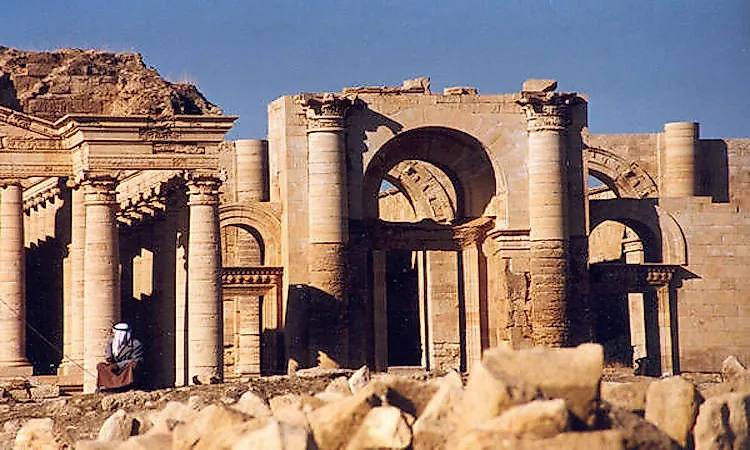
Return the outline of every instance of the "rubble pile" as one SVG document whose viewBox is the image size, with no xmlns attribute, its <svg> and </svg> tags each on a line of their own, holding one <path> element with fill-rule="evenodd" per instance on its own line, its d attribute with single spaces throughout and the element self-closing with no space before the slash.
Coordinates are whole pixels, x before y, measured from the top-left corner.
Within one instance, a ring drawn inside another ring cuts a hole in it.
<svg viewBox="0 0 750 450">
<path fill-rule="evenodd" d="M 287 390 L 269 390 L 256 379 L 244 384 L 226 385 L 220 397 L 207 398 L 204 391 L 190 391 L 188 399 L 170 401 L 163 391 L 81 395 L 70 398 L 69 403 L 85 398 L 98 400 L 97 408 L 107 416 L 94 436 L 75 442 L 75 449 L 88 450 L 172 448 L 177 449 L 484 449 L 746 449 L 750 444 L 750 389 L 747 383 L 750 373 L 737 359 L 727 358 L 721 383 L 699 387 L 686 377 L 679 376 L 625 383 L 603 380 L 603 355 L 601 345 L 586 344 L 570 349 L 535 348 L 518 351 L 501 348 L 489 349 L 472 369 L 465 385 L 458 372 L 427 380 L 387 374 L 371 374 L 365 366 L 355 372 L 336 369 L 307 369 L 293 376 L 273 377 L 271 381 L 297 387 Z M 16 449 L 66 448 L 55 417 L 41 417 L 7 421 L 0 435 L 13 436 L 12 442 Z M 308 383 L 316 379 L 317 388 Z"/>
<path fill-rule="evenodd" d="M 218 115 L 223 112 L 209 101 L 190 83 L 172 83 L 163 79 L 154 68 L 146 66 L 141 55 L 136 53 L 113 53 L 96 50 L 64 49 L 48 52 L 37 52 L 13 49 L 0 46 L 0 105 L 54 122 L 66 114 L 79 113 L 114 115 L 147 115 L 160 118 L 178 114 L 199 114 Z"/>
</svg>

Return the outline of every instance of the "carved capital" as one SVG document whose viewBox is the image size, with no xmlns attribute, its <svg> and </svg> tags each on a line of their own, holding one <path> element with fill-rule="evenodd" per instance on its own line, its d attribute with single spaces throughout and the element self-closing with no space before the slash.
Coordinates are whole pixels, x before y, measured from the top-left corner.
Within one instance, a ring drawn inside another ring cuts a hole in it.
<svg viewBox="0 0 750 450">
<path fill-rule="evenodd" d="M 527 119 L 527 129 L 529 133 L 538 132 L 549 131 L 561 133 L 565 133 L 570 122 L 569 107 L 577 98 L 576 94 L 565 93 L 547 92 L 539 93 L 535 92 L 533 93 L 524 93 L 522 98 L 517 103 L 522 107 Z"/>
<path fill-rule="evenodd" d="M 84 203 L 87 205 L 117 205 L 117 194 L 116 189 L 118 181 L 118 174 L 106 173 L 87 173 L 79 180 L 84 189 Z"/>
<path fill-rule="evenodd" d="M 21 187 L 21 181 L 20 179 L 12 178 L 1 178 L 0 181 L 0 189 L 4 189 L 11 186 L 17 186 Z"/>
<path fill-rule="evenodd" d="M 304 109 L 307 122 L 307 129 L 308 133 L 318 131 L 340 131 L 345 129 L 345 122 L 346 114 L 353 104 L 353 100 L 346 97 L 340 97 L 331 93 L 326 93 L 321 96 L 302 96 L 298 101 Z"/>
<path fill-rule="evenodd" d="M 195 170 L 185 172 L 185 178 L 188 189 L 188 206 L 199 205 L 213 205 L 215 206 L 219 204 L 219 188 L 222 182 L 218 173 L 211 171 L 205 171 Z"/>
</svg>

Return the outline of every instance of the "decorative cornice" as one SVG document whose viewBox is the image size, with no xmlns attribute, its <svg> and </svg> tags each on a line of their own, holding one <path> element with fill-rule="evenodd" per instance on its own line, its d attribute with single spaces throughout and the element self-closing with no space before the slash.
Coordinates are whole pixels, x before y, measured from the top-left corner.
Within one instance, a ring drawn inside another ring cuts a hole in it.
<svg viewBox="0 0 750 450">
<path fill-rule="evenodd" d="M 84 203 L 87 205 L 117 205 L 116 199 L 117 195 L 116 188 L 118 180 L 119 174 L 115 173 L 93 173 L 89 172 L 84 174 L 80 181 L 81 184 L 84 188 Z"/>
<path fill-rule="evenodd" d="M 24 190 L 23 197 L 23 204 L 24 212 L 28 212 L 40 206 L 44 205 L 48 202 L 52 202 L 59 198 L 65 184 L 63 183 L 61 178 L 53 177 L 35 184 Z"/>
<path fill-rule="evenodd" d="M 298 101 L 305 111 L 305 116 L 307 120 L 307 132 L 326 131 L 341 131 L 345 129 L 345 121 L 347 112 L 354 105 L 354 100 L 347 97 L 341 97 L 332 93 L 326 93 L 321 95 L 317 95 L 303 94 L 298 97 Z"/>
<path fill-rule="evenodd" d="M 222 270 L 222 283 L 224 286 L 231 285 L 280 285 L 282 280 L 283 271 L 283 267 L 274 267 L 264 266 L 262 267 L 224 267 Z"/>
<path fill-rule="evenodd" d="M 570 123 L 569 106 L 575 102 L 578 98 L 577 94 L 573 93 L 541 92 L 524 92 L 521 99 L 516 102 L 522 107 L 527 119 L 527 129 L 529 133 L 549 131 L 560 133 L 565 133 Z"/>
</svg>

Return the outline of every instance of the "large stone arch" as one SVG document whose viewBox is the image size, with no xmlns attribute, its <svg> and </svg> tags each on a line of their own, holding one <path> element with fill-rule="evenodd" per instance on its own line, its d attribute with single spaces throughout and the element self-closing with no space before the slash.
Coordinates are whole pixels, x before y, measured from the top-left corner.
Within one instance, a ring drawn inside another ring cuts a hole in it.
<svg viewBox="0 0 750 450">
<path fill-rule="evenodd" d="M 264 205 L 253 203 L 248 204 L 232 204 L 219 207 L 219 217 L 220 227 L 233 226 L 248 227 L 257 230 L 263 240 L 263 244 L 265 252 L 264 263 L 269 266 L 277 266 L 281 265 L 281 221 L 278 212 L 275 211 Z"/>
<path fill-rule="evenodd" d="M 657 245 L 661 258 L 660 263 L 674 265 L 687 265 L 687 246 L 684 234 L 677 221 L 670 214 L 648 199 L 632 199 L 620 198 L 607 200 L 594 200 L 590 202 L 590 226 L 592 230 L 601 223 L 607 220 L 618 221 L 627 225 L 634 230 L 644 241 L 649 241 L 652 246 Z"/>
<path fill-rule="evenodd" d="M 496 180 L 495 171 L 488 155 L 483 146 L 476 138 L 458 130 L 442 127 L 422 127 L 400 133 L 381 146 L 367 165 L 364 178 L 364 209 L 369 218 L 376 218 L 378 210 L 377 199 L 381 182 L 395 166 L 407 160 L 426 161 L 440 169 L 451 180 L 457 191 L 456 217 L 476 217 L 487 215 L 505 214 L 505 211 L 499 212 L 493 206 L 496 195 Z"/>
<path fill-rule="evenodd" d="M 585 147 L 584 150 L 589 172 L 606 184 L 619 198 L 652 198 L 658 196 L 658 188 L 652 177 L 634 161 L 628 161 L 608 150 L 592 147 Z"/>
</svg>

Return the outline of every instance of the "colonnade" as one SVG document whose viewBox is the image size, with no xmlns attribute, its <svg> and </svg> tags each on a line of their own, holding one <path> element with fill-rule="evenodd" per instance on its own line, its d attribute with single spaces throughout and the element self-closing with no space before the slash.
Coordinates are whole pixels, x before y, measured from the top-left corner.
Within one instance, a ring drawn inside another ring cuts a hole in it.
<svg viewBox="0 0 750 450">
<path fill-rule="evenodd" d="M 105 347 L 112 325 L 120 320 L 121 306 L 119 236 L 117 217 L 119 205 L 117 199 L 117 177 L 111 174 L 86 174 L 78 183 L 71 183 L 71 203 L 70 244 L 68 248 L 68 275 L 65 307 L 70 310 L 64 312 L 66 334 L 62 374 L 83 377 L 84 392 L 94 391 L 96 381 L 96 364 L 105 359 Z M 188 381 L 210 382 L 223 379 L 223 360 L 221 285 L 221 262 L 218 221 L 218 187 L 221 183 L 214 174 L 187 170 L 189 221 L 187 256 L 186 304 L 187 330 L 186 364 Z M 0 376 L 16 376 L 31 375 L 32 369 L 26 357 L 25 344 L 26 339 L 23 187 L 19 180 L 2 180 L 0 196 L 0 321 Z"/>
</svg>

